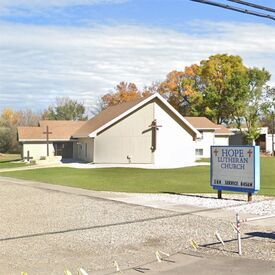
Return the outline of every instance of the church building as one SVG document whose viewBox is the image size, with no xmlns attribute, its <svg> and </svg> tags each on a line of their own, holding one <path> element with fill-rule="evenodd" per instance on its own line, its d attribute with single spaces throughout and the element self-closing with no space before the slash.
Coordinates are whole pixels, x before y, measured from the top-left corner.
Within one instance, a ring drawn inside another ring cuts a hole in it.
<svg viewBox="0 0 275 275">
<path fill-rule="evenodd" d="M 195 141 L 202 136 L 199 131 L 186 119 L 182 116 L 161 96 L 157 93 L 134 101 L 128 102 L 107 108 L 94 117 L 87 121 L 40 121 L 38 127 L 18 127 L 18 137 L 23 146 L 22 156 L 27 158 L 27 154 L 34 159 L 49 158 L 56 156 L 99 164 L 149 164 L 155 167 L 181 167 L 194 164 L 196 158 L 195 153 Z"/>
</svg>

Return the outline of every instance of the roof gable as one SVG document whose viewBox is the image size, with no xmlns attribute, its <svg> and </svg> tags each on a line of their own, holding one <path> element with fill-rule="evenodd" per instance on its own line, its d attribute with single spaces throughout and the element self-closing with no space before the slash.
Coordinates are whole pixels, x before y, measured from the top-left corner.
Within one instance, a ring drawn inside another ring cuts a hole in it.
<svg viewBox="0 0 275 275">
<path fill-rule="evenodd" d="M 190 123 L 198 130 L 213 130 L 219 129 L 219 126 L 216 124 L 212 122 L 212 121 L 205 117 L 183 117 Z"/>
<path fill-rule="evenodd" d="M 227 128 L 223 125 L 220 124 L 216 126 L 219 126 L 219 129 L 215 130 L 215 136 L 226 136 L 235 135 L 230 131 L 231 130 Z"/>
<path fill-rule="evenodd" d="M 185 119 L 191 123 L 197 130 L 213 131 L 216 137 L 217 136 L 228 136 L 232 135 L 232 132 L 227 128 L 224 125 L 218 124 L 213 123 L 212 121 L 205 117 L 185 117 Z"/>
<path fill-rule="evenodd" d="M 109 107 L 98 114 L 89 120 L 76 131 L 73 136 L 76 137 L 86 137 L 98 129 L 99 129 L 117 117 L 121 115 L 139 103 L 143 101 L 146 97 L 140 99 L 123 103 L 113 106 Z"/>
<path fill-rule="evenodd" d="M 177 116 L 177 118 L 187 126 L 193 134 L 194 137 L 200 136 L 200 133 L 182 116 L 158 93 L 155 93 L 151 95 L 137 100 L 124 103 L 114 106 L 108 108 L 104 110 L 96 116 L 91 119 L 84 124 L 77 132 L 72 136 L 76 138 L 83 137 L 95 137 L 99 133 L 103 131 L 117 122 L 144 106 L 148 103 L 156 99 L 160 100 L 173 114 Z"/>
</svg>

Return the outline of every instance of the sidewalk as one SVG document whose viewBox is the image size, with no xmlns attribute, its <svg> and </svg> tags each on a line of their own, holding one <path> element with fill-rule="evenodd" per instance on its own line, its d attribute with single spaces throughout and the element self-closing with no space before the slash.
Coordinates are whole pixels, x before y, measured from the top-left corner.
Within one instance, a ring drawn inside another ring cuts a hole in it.
<svg viewBox="0 0 275 275">
<path fill-rule="evenodd" d="M 64 167 L 66 165 L 55 163 L 47 163 L 49 164 L 32 165 L 18 167 L 12 168 L 6 168 L 0 169 L 0 173 L 2 172 L 6 172 L 21 171 L 37 169 L 44 168 L 60 167 Z"/>
<path fill-rule="evenodd" d="M 98 164 L 77 162 L 76 162 L 71 161 L 73 162 L 46 162 L 41 164 L 41 163 L 33 165 L 26 166 L 13 168 L 6 168 L 0 169 L 0 173 L 2 172 L 19 171 L 36 169 L 45 168 L 67 167 L 69 168 L 86 169 L 107 168 L 130 168 L 151 169 L 168 169 L 181 168 L 199 166 L 209 166 L 210 164 L 206 162 L 200 162 L 202 163 L 197 162 L 181 167 L 175 166 L 177 167 L 157 167 L 151 164 Z"/>
<path fill-rule="evenodd" d="M 275 262 L 271 261 L 252 260 L 250 259 L 220 256 L 207 256 L 196 254 L 183 254 L 179 253 L 168 258 L 160 263 L 156 261 L 157 262 L 152 263 L 139 267 L 135 269 L 129 270 L 121 273 L 123 274 L 132 275 L 136 274 L 140 272 L 144 272 L 145 274 L 154 275 L 160 274 L 165 275 L 197 274 L 212 275 L 217 275 L 240 274 L 244 274 L 255 275 L 264 274 L 268 275 L 275 274 Z"/>
<path fill-rule="evenodd" d="M 235 222 L 236 210 L 230 210 L 230 207 L 223 207 L 209 208 L 184 204 L 175 202 L 169 202 L 154 200 L 149 201 L 147 200 L 140 200 L 139 194 L 131 193 L 97 192 L 97 196 L 117 201 L 149 207 L 181 213 L 190 213 L 204 217 L 213 218 L 219 218 L 231 222 Z M 275 227 L 275 217 L 270 219 L 266 219 L 249 222 L 250 225 L 253 225 L 271 229 L 273 230 Z M 259 217 L 259 215 L 252 214 L 246 213 L 239 213 L 241 218 L 241 219 L 245 219 L 255 217 Z"/>
</svg>

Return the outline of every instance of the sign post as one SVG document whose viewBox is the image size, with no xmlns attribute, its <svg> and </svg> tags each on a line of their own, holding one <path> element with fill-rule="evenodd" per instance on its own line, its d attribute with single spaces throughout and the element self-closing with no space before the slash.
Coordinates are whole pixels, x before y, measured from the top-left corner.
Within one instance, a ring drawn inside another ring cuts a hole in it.
<svg viewBox="0 0 275 275">
<path fill-rule="evenodd" d="M 252 194 L 258 192 L 260 189 L 260 151 L 258 146 L 211 146 L 211 185 L 214 189 L 218 190 L 218 198 L 222 198 L 222 190 L 237 192 L 244 192 L 248 193 L 248 201 L 252 201 Z"/>
</svg>

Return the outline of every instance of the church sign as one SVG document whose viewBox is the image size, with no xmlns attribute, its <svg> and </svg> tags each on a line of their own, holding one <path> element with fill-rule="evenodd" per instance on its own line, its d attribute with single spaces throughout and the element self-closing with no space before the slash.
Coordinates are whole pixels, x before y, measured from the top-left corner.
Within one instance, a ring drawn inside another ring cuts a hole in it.
<svg viewBox="0 0 275 275">
<path fill-rule="evenodd" d="M 250 194 L 256 192 L 260 190 L 260 151 L 258 146 L 211 146 L 211 186 L 215 189 L 219 191 L 224 190 L 238 192 L 246 192 Z"/>
</svg>

